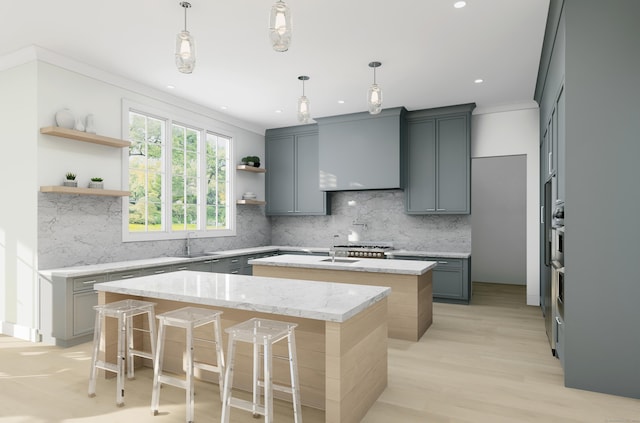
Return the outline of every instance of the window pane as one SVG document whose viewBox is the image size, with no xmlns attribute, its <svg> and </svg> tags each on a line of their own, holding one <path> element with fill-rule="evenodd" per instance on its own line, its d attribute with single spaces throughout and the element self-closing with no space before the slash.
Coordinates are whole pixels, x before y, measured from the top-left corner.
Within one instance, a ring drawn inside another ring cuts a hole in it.
<svg viewBox="0 0 640 423">
<path fill-rule="evenodd" d="M 169 122 L 171 117 L 159 118 L 139 112 L 129 111 L 129 130 L 131 145 L 129 149 L 129 189 L 131 193 L 129 200 L 128 223 L 130 232 L 161 232 L 229 229 L 227 196 L 230 185 L 227 167 L 230 138 L 186 125 Z M 166 139 L 169 133 L 172 139 Z"/>
<path fill-rule="evenodd" d="M 163 176 L 163 151 L 165 124 L 163 120 L 158 119 L 135 112 L 129 112 L 129 136 L 132 143 L 129 149 L 129 187 L 130 191 L 128 217 L 129 231 L 136 232 L 163 231 L 163 226 L 162 216 L 163 198 L 162 182 Z"/>
</svg>

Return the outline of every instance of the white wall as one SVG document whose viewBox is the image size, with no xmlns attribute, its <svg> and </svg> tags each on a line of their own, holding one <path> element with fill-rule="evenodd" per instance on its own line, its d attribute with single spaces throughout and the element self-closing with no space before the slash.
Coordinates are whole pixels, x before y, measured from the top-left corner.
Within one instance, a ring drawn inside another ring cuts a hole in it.
<svg viewBox="0 0 640 423">
<path fill-rule="evenodd" d="M 37 65 L 34 61 L 0 71 L 0 125 L 2 129 L 0 139 L 0 180 L 2 197 L 0 211 L 0 329 L 2 333 L 25 339 L 35 340 L 35 330 L 37 319 L 36 297 L 37 283 L 37 176 L 38 163 L 35 159 L 37 155 L 36 96 L 37 86 L 36 81 Z"/>
<path fill-rule="evenodd" d="M 526 155 L 527 176 L 526 185 L 527 189 L 526 198 L 526 228 L 527 260 L 526 268 L 527 278 L 527 305 L 539 305 L 539 212 L 540 208 L 539 195 L 539 109 L 535 108 L 521 110 L 476 114 L 472 118 L 472 129 L 471 154 L 472 158 L 516 155 Z"/>
</svg>

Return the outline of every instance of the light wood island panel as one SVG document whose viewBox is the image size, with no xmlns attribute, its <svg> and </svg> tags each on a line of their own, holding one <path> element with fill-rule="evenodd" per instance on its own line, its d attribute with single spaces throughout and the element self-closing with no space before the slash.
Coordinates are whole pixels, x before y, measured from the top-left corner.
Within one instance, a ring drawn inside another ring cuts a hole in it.
<svg viewBox="0 0 640 423">
<path fill-rule="evenodd" d="M 356 271 L 261 265 L 257 260 L 253 262 L 253 275 L 258 276 L 278 277 L 282 278 L 332 282 L 390 287 L 392 291 L 388 298 L 388 337 L 413 341 L 418 341 L 431 325 L 433 321 L 432 302 L 432 274 L 431 270 L 421 275 L 396 274 Z"/>
</svg>

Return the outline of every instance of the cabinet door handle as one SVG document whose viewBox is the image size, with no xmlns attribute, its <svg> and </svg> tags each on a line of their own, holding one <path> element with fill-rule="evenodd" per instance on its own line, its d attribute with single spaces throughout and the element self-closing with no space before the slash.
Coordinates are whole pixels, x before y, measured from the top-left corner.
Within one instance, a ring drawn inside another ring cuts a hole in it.
<svg viewBox="0 0 640 423">
<path fill-rule="evenodd" d="M 129 275 L 124 275 L 120 278 L 124 279 L 131 278 L 137 276 L 134 274 L 127 274 Z"/>
<path fill-rule="evenodd" d="M 176 269 L 178 270 L 186 270 L 189 268 L 185 266 L 186 267 L 180 267 Z"/>
<path fill-rule="evenodd" d="M 239 259 L 232 259 L 231 262 L 234 263 L 238 263 L 239 261 Z"/>
<path fill-rule="evenodd" d="M 544 206 L 541 206 L 540 215 L 540 223 L 543 224 L 545 223 L 544 218 Z"/>
<path fill-rule="evenodd" d="M 553 173 L 552 162 L 552 152 L 549 152 L 548 155 L 548 166 L 549 174 L 551 174 Z"/>
<path fill-rule="evenodd" d="M 235 271 L 231 271 L 231 274 L 237 274 L 240 272 L 237 270 L 233 270 Z"/>
<path fill-rule="evenodd" d="M 88 285 L 88 284 L 92 284 L 97 282 L 97 280 L 92 280 L 88 281 L 84 281 L 83 284 Z"/>
<path fill-rule="evenodd" d="M 446 261 L 438 261 L 439 264 L 448 264 L 448 262 Z"/>
<path fill-rule="evenodd" d="M 155 273 L 153 274 L 161 274 L 166 272 L 166 270 L 158 270 L 153 272 Z"/>
<path fill-rule="evenodd" d="M 434 208 L 430 208 L 426 209 L 426 211 L 436 211 L 436 209 Z"/>
<path fill-rule="evenodd" d="M 437 211 L 445 211 L 448 209 L 442 208 L 438 208 Z"/>
</svg>

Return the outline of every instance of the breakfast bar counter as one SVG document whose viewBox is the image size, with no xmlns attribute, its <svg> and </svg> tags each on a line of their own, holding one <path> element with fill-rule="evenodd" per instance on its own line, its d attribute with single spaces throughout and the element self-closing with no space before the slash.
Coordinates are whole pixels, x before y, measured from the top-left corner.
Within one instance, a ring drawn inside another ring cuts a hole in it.
<svg viewBox="0 0 640 423">
<path fill-rule="evenodd" d="M 389 316 L 388 327 L 388 337 L 413 341 L 418 341 L 432 323 L 432 270 L 437 264 L 436 262 L 383 259 L 334 257 L 335 259 L 320 256 L 302 255 L 280 255 L 248 261 L 253 267 L 253 275 L 263 276 L 344 283 L 358 285 L 368 285 L 390 287 L 392 291 L 389 297 L 388 312 Z"/>
<path fill-rule="evenodd" d="M 100 304 L 131 298 L 155 302 L 157 314 L 189 305 L 222 310 L 222 329 L 254 317 L 258 317 L 297 323 L 296 336 L 302 404 L 324 410 L 326 422 L 359 422 L 387 385 L 387 298 L 390 293 L 389 287 L 371 286 L 357 286 L 346 284 L 190 271 L 169 273 L 95 284 Z M 239 349 L 233 388 L 251 390 L 251 346 L 245 350 Z M 176 342 L 168 342 L 164 365 L 166 370 L 180 372 L 182 368 L 183 333 L 168 334 Z M 115 359 L 115 327 L 107 325 L 104 336 L 107 337 L 105 352 L 107 359 Z M 274 382 L 288 384 L 288 366 L 278 360 L 274 364 Z M 216 378 L 201 377 L 216 382 Z M 282 399 L 291 400 L 286 394 Z M 275 348 L 274 354 L 281 355 Z"/>
</svg>

